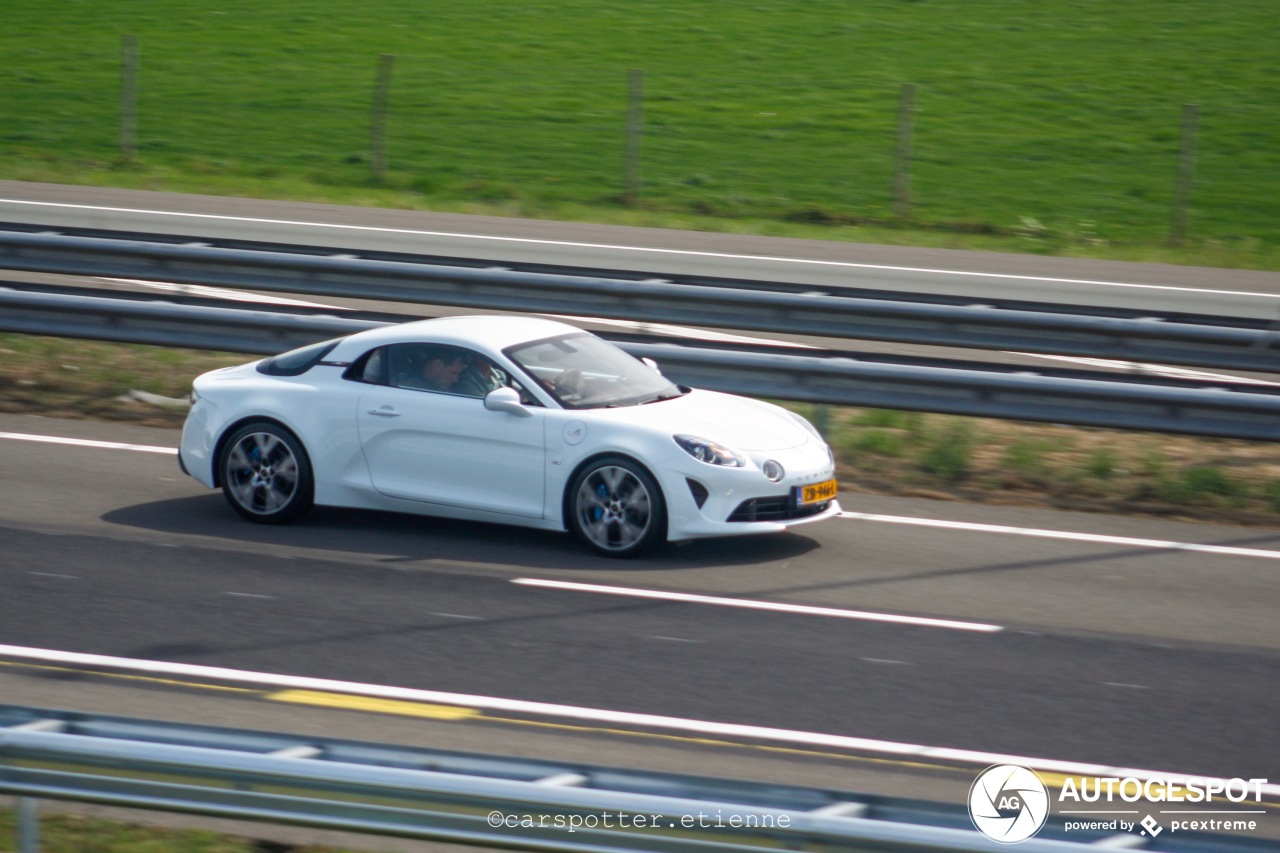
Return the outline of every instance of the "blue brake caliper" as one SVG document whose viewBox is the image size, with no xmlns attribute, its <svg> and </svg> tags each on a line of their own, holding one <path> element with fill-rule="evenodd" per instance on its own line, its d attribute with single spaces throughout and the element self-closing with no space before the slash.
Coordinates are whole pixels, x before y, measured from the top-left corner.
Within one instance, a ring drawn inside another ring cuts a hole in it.
<svg viewBox="0 0 1280 853">
<path fill-rule="evenodd" d="M 596 492 L 603 502 L 608 498 L 608 490 L 602 482 L 597 487 Z M 593 508 L 593 521 L 599 521 L 603 515 L 603 510 L 601 506 L 597 506 Z"/>
</svg>

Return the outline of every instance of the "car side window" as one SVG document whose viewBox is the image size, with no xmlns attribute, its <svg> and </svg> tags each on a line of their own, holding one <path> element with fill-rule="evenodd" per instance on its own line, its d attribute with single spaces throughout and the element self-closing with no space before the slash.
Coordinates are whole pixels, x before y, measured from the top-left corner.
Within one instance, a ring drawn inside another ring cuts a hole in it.
<svg viewBox="0 0 1280 853">
<path fill-rule="evenodd" d="M 448 393 L 456 393 L 455 387 L 462 372 L 465 368 L 468 351 L 454 346 L 415 343 L 393 345 L 387 348 L 388 371 L 391 385 L 402 388 Z"/>
<path fill-rule="evenodd" d="M 527 405 L 542 405 L 504 369 L 485 356 L 465 348 L 447 345 L 420 343 L 380 346 L 358 358 L 344 376 L 349 380 L 408 389 L 479 398 L 500 387 L 513 387 Z"/>
</svg>

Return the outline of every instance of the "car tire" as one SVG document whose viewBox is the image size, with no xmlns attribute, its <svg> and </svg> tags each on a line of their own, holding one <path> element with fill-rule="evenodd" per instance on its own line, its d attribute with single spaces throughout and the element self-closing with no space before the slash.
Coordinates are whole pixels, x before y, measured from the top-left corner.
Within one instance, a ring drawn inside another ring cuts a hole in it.
<svg viewBox="0 0 1280 853">
<path fill-rule="evenodd" d="M 570 530 L 581 540 L 598 553 L 621 558 L 637 556 L 651 551 L 667 539 L 667 516 L 664 498 L 656 481 L 641 465 L 625 457 L 610 456 L 594 460 L 580 471 L 571 484 L 567 503 Z"/>
<path fill-rule="evenodd" d="M 314 479 L 309 459 L 302 445 L 292 433 L 275 423 L 263 421 L 248 424 L 236 430 L 225 443 L 219 461 L 219 474 L 224 496 L 233 509 L 245 518 L 258 523 L 277 524 L 293 521 L 311 508 L 314 497 Z"/>
</svg>

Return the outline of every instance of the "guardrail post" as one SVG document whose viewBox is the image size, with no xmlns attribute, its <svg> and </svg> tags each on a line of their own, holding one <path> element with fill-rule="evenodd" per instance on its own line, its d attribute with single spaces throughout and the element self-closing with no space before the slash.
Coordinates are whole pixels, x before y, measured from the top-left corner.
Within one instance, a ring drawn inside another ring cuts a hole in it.
<svg viewBox="0 0 1280 853">
<path fill-rule="evenodd" d="M 126 35 L 122 39 L 121 100 L 121 133 L 120 138 L 121 156 L 128 161 L 135 159 L 137 151 L 137 82 L 139 59 L 138 36 Z"/>
<path fill-rule="evenodd" d="M 1181 147 L 1169 244 L 1176 246 L 1181 245 L 1186 239 L 1188 211 L 1194 174 L 1195 152 L 1195 140 L 1197 131 L 1199 107 L 1194 104 L 1184 104 L 1182 116 Z"/>
<path fill-rule="evenodd" d="M 38 799 L 30 797 L 17 797 L 17 847 L 18 853 L 39 853 L 39 826 Z"/>
<path fill-rule="evenodd" d="M 628 99 L 625 152 L 625 182 L 624 201 L 629 206 L 636 204 L 639 194 L 643 128 L 644 71 L 632 68 L 629 73 Z"/>
<path fill-rule="evenodd" d="M 827 404 L 821 403 L 815 406 L 813 419 L 815 428 L 825 439 L 830 435 L 831 425 L 831 406 Z"/>
<path fill-rule="evenodd" d="M 381 180 L 385 175 L 387 163 L 386 156 L 386 129 L 391 78 L 396 56 L 392 54 L 380 54 L 373 101 L 371 121 L 371 153 L 372 171 L 375 178 Z"/>
</svg>

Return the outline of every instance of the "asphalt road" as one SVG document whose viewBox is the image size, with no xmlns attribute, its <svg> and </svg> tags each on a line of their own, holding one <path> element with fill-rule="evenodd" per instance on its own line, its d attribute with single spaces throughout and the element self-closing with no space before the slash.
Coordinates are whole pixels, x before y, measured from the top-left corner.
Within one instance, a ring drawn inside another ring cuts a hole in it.
<svg viewBox="0 0 1280 853">
<path fill-rule="evenodd" d="M 1280 737 L 1274 724 L 1280 633 L 1273 606 L 1280 583 L 1280 532 L 846 495 L 846 509 L 881 517 L 839 519 L 780 536 L 692 543 L 634 563 L 590 556 L 566 536 L 492 526 L 322 509 L 294 527 L 253 527 L 178 471 L 170 454 L 0 438 L 0 577 L 0 644 L 211 666 L 938 747 L 1229 777 L 1274 777 Z M 517 584 L 525 578 L 778 603 L 963 624 L 903 624 L 804 611 L 776 612 Z M 5 415 L 0 432 L 174 447 L 176 432 Z M 1220 546 L 1222 554 L 1127 542 L 1133 539 Z M 949 522 L 1001 525 L 1017 530 L 967 529 Z M 1096 541 L 1050 537 L 1054 534 L 1099 534 Z M 4 700 L 19 703 L 22 690 L 8 690 Z"/>
</svg>

